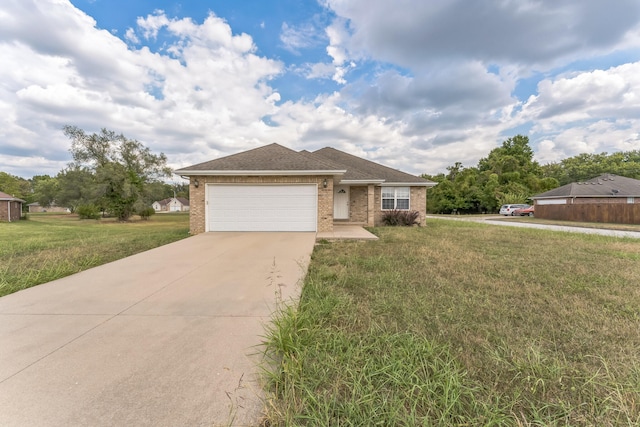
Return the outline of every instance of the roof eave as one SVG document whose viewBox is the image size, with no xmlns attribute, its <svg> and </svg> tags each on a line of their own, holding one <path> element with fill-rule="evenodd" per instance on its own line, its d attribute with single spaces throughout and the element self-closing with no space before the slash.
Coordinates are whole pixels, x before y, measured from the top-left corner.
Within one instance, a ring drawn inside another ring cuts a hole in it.
<svg viewBox="0 0 640 427">
<path fill-rule="evenodd" d="M 223 170 L 199 170 L 179 169 L 174 171 L 175 174 L 186 176 L 282 176 L 319 175 L 343 175 L 347 170 Z"/>
<path fill-rule="evenodd" d="M 432 187 L 438 184 L 436 183 L 438 182 L 385 182 L 380 185 L 384 187 L 389 186 L 417 186 Z"/>
<path fill-rule="evenodd" d="M 375 184 L 375 185 L 384 183 L 386 181 L 383 179 L 364 179 L 362 180 L 348 179 L 346 180 L 342 180 L 341 179 L 340 184 L 349 185 L 356 185 L 371 184 Z"/>
<path fill-rule="evenodd" d="M 529 198 L 533 200 L 542 199 L 548 199 L 569 198 L 621 198 L 636 197 L 640 197 L 640 194 L 636 195 L 630 194 L 603 195 L 598 195 L 595 194 L 591 195 L 569 195 L 547 196 L 541 197 L 533 196 Z"/>
</svg>

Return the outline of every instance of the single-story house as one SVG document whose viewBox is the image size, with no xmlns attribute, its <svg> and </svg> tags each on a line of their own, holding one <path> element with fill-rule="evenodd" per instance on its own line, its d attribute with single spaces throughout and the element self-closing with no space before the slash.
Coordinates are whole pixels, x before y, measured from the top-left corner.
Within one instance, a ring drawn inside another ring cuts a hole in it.
<svg viewBox="0 0 640 427">
<path fill-rule="evenodd" d="M 535 216 L 539 218 L 558 220 L 613 223 L 640 224 L 640 180 L 609 174 L 604 174 L 589 180 L 571 183 L 534 196 Z"/>
<path fill-rule="evenodd" d="M 274 143 L 269 145 L 176 170 L 176 174 L 190 178 L 190 227 L 192 235 L 209 231 L 333 231 L 334 223 L 350 223 L 370 226 L 381 225 L 383 213 L 390 210 L 412 210 L 420 212 L 420 222 L 424 223 L 426 212 L 426 190 L 437 183 L 328 147 L 313 152 L 303 151 L 298 152 Z"/>
<path fill-rule="evenodd" d="M 25 201 L 0 191 L 0 221 L 6 221 L 11 222 L 20 220 L 22 213 L 22 205 Z"/>
<path fill-rule="evenodd" d="M 190 207 L 190 204 L 188 199 L 180 197 L 171 197 L 173 198 L 168 198 L 158 201 L 153 202 L 152 207 L 156 212 L 163 211 L 172 212 L 176 212 L 189 211 Z"/>
<path fill-rule="evenodd" d="M 43 207 L 37 202 L 34 203 L 27 204 L 29 214 L 30 213 L 50 212 L 69 213 L 70 209 L 53 204 L 48 207 Z"/>
</svg>

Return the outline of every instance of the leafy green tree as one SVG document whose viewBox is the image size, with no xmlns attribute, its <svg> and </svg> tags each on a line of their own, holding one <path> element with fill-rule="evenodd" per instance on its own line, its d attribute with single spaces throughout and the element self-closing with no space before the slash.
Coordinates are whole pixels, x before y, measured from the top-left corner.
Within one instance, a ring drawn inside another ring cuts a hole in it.
<svg viewBox="0 0 640 427">
<path fill-rule="evenodd" d="M 57 190 L 55 194 L 55 200 L 57 205 L 68 208 L 72 213 L 76 211 L 79 206 L 86 205 L 100 205 L 99 200 L 98 190 L 93 173 L 86 168 L 75 166 L 71 166 L 58 173 L 56 177 L 57 185 Z"/>
<path fill-rule="evenodd" d="M 53 177 L 53 178 L 47 175 L 41 175 L 37 176 L 33 176 L 31 180 L 33 188 L 33 199 L 43 207 L 49 207 L 56 202 L 56 198 L 58 194 L 59 188 L 58 178 Z"/>
<path fill-rule="evenodd" d="M 148 186 L 164 177 L 170 176 L 171 172 L 166 165 L 166 157 L 162 152 L 158 155 L 154 154 L 140 142 L 127 138 L 123 135 L 103 128 L 100 133 L 88 134 L 83 130 L 73 126 L 65 126 L 63 129 L 66 136 L 70 138 L 72 143 L 70 151 L 74 161 L 71 166 L 90 172 L 94 179 L 96 192 L 93 203 L 104 208 L 109 213 L 124 221 L 139 210 L 146 200 Z"/>
<path fill-rule="evenodd" d="M 476 167 L 464 168 L 460 162 L 456 162 L 453 166 L 447 168 L 448 174 L 429 178 L 439 183 L 428 192 L 428 207 L 431 212 L 448 213 L 455 211 L 465 213 L 496 212 L 503 203 L 524 203 L 533 194 L 555 188 L 558 184 L 557 180 L 550 177 L 543 177 L 543 171 L 539 164 L 533 160 L 533 151 L 529 145 L 528 136 L 517 135 L 504 141 L 501 146 L 492 150 L 486 158 L 481 159 Z"/>
<path fill-rule="evenodd" d="M 604 153 L 596 154 L 583 153 L 563 160 L 559 162 L 549 164 L 542 167 L 544 176 L 558 181 L 559 185 L 564 185 L 573 182 L 585 181 L 595 177 L 606 173 L 610 173 L 631 178 L 640 179 L 640 150 L 635 150 L 624 152 L 618 152 L 611 154 Z"/>
<path fill-rule="evenodd" d="M 31 185 L 29 181 L 23 178 L 16 176 L 10 174 L 5 172 L 0 172 L 0 191 L 10 195 L 24 200 L 29 201 L 32 192 Z"/>
</svg>

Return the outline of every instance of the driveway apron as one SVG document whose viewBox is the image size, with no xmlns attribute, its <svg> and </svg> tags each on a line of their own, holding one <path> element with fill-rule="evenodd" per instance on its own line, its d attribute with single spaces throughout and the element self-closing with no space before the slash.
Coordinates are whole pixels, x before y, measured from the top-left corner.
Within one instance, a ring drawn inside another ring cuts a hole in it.
<svg viewBox="0 0 640 427">
<path fill-rule="evenodd" d="M 263 408 L 257 364 L 261 359 L 260 345 L 263 328 L 279 302 L 297 300 L 315 240 L 315 233 L 206 233 L 0 298 L 0 426 L 70 426 L 77 425 L 110 426 L 121 425 L 178 426 L 257 425 Z"/>
</svg>

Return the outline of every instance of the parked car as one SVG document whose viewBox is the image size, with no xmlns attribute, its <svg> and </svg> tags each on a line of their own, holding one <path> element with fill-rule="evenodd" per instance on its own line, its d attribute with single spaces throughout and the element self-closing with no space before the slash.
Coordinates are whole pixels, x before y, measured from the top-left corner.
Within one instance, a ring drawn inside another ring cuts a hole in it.
<svg viewBox="0 0 640 427">
<path fill-rule="evenodd" d="M 534 206 L 530 206 L 526 208 L 524 208 L 516 209 L 513 213 L 513 215 L 518 216 L 534 216 Z"/>
<path fill-rule="evenodd" d="M 527 204 L 505 204 L 507 205 L 502 205 L 502 206 L 499 211 L 500 216 L 501 215 L 510 216 L 514 216 L 514 212 L 518 209 L 522 209 L 527 208 L 530 206 Z"/>
</svg>

